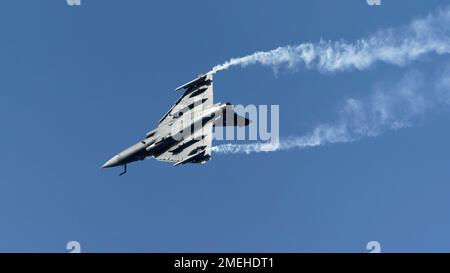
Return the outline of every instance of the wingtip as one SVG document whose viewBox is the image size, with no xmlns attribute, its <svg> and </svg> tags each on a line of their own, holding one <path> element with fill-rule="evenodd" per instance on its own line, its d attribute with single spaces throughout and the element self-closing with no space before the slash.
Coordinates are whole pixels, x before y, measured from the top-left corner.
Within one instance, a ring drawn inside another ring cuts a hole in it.
<svg viewBox="0 0 450 273">
<path fill-rule="evenodd" d="M 209 74 L 210 76 L 209 72 L 205 74 L 202 74 L 204 73 L 199 74 L 199 76 L 193 80 L 182 85 L 176 88 L 175 91 L 177 91 L 185 88 L 189 86 L 194 83 L 195 83 L 203 78 L 208 76 Z"/>
</svg>

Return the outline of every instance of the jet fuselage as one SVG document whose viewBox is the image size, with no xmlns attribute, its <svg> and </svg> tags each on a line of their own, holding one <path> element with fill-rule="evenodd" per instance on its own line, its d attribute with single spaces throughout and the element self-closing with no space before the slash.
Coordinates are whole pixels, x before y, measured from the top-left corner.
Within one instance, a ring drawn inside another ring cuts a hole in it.
<svg viewBox="0 0 450 273">
<path fill-rule="evenodd" d="M 196 140 L 192 137 L 197 131 L 203 128 L 206 124 L 222 117 L 224 110 L 227 105 L 222 103 L 219 103 L 212 106 L 208 109 L 203 109 L 201 113 L 197 116 L 191 117 L 184 116 L 183 119 L 176 120 L 164 126 L 165 128 L 160 127 L 153 130 L 154 134 L 131 146 L 120 152 L 105 163 L 101 168 L 108 168 L 127 164 L 136 161 L 142 160 L 150 156 L 157 156 L 171 149 L 174 151 Z M 167 132 L 163 136 L 159 132 Z M 179 125 L 173 125 L 178 121 Z"/>
</svg>

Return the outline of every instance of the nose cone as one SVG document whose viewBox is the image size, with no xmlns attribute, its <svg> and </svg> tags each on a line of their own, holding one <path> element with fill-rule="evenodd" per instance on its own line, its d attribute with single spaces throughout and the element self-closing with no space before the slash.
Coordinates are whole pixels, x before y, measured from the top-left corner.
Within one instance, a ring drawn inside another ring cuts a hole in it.
<svg viewBox="0 0 450 273">
<path fill-rule="evenodd" d="M 103 168 L 108 168 L 117 166 L 121 165 L 120 161 L 118 156 L 117 155 L 115 156 L 106 162 L 102 167 Z"/>
</svg>

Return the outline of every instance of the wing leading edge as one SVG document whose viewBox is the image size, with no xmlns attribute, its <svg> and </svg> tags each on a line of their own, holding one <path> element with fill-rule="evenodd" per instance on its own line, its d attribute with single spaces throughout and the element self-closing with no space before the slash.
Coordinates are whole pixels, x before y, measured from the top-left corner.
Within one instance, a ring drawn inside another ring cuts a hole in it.
<svg viewBox="0 0 450 273">
<path fill-rule="evenodd" d="M 160 120 L 160 126 L 169 123 L 180 116 L 189 112 L 194 109 L 199 110 L 205 109 L 213 104 L 213 79 L 211 74 L 207 74 L 199 77 L 198 78 L 179 87 L 175 90 L 185 89 L 186 90 L 183 94 Z"/>
<path fill-rule="evenodd" d="M 184 89 L 186 90 L 165 115 L 161 118 L 159 127 L 164 130 L 173 125 L 175 119 L 185 116 L 194 118 L 213 105 L 213 78 L 211 74 L 200 76 L 200 77 L 177 88 L 176 90 Z M 161 161 L 173 162 L 177 165 L 189 163 L 204 163 L 211 159 L 212 133 L 213 123 L 206 123 L 203 127 L 192 134 L 192 135 L 181 141 L 163 153 L 154 158 Z"/>
</svg>

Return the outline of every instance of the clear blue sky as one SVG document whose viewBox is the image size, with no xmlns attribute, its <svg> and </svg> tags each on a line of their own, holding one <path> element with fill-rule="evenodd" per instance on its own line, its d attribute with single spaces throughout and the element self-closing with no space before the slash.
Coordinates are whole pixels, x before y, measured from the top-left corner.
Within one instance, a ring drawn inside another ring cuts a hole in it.
<svg viewBox="0 0 450 273">
<path fill-rule="evenodd" d="M 349 144 L 338 144 L 304 150 L 252 155 L 216 155 L 207 165 L 178 167 L 151 160 L 130 165 L 127 176 L 118 177 L 119 169 L 100 170 L 100 166 L 115 153 L 139 140 L 152 128 L 177 98 L 174 88 L 227 59 L 280 46 L 324 39 L 357 39 L 385 27 L 401 26 L 446 4 L 445 0 L 411 1 L 382 1 L 382 7 L 369 7 L 364 0 L 312 1 L 166 1 L 82 0 L 82 7 L 68 7 L 64 0 L 28 1 L 2 1 L 0 12 L 0 118 L 1 125 L 0 196 L 0 251 L 64 252 L 67 241 L 78 240 L 84 252 L 177 252 L 283 252 L 338 251 L 365 252 L 366 243 L 375 239 L 381 243 L 383 251 L 450 251 L 450 174 L 449 163 L 450 115 L 444 112 L 426 117 L 418 126 Z M 275 76 L 271 69 L 255 66 L 244 69 L 235 68 L 215 76 L 215 100 L 240 104 L 280 104 L 281 136 L 300 135 L 319 122 L 328 120 L 344 97 L 363 93 L 377 79 L 400 77 L 406 69 L 384 65 L 378 65 L 368 71 L 323 75 L 314 71 L 282 72 Z M 426 61 L 415 63 L 413 67 L 427 71 L 446 57 L 431 57 Z"/>
</svg>

